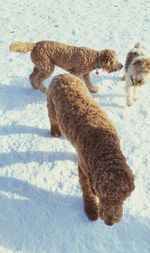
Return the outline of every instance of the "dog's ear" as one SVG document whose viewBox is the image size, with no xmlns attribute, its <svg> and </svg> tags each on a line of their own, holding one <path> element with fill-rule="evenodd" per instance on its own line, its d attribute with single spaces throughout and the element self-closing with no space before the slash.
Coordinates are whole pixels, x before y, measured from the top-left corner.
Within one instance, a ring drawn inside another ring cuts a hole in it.
<svg viewBox="0 0 150 253">
<path fill-rule="evenodd" d="M 100 59 L 103 64 L 106 64 L 108 60 L 108 55 L 107 57 L 108 53 L 107 55 L 107 50 L 104 50 L 101 52 Z"/>
<path fill-rule="evenodd" d="M 138 68 L 142 66 L 144 62 L 143 61 L 142 59 L 137 59 L 139 60 L 135 60 L 132 65 Z"/>
<path fill-rule="evenodd" d="M 100 59 L 103 64 L 108 64 L 106 65 L 111 64 L 112 64 L 114 60 L 116 55 L 115 52 L 116 51 L 106 49 L 104 50 L 102 50 L 100 57 Z"/>
<path fill-rule="evenodd" d="M 134 177 L 131 170 L 129 168 L 129 171 L 125 169 L 125 170 L 117 168 L 118 167 L 112 167 L 110 168 L 106 168 L 103 175 L 101 175 L 101 178 L 98 184 L 98 186 L 100 193 L 103 197 L 108 197 L 108 196 L 115 199 L 115 198 L 119 198 L 124 199 L 128 196 L 130 195 L 130 194 L 134 189 Z"/>
</svg>

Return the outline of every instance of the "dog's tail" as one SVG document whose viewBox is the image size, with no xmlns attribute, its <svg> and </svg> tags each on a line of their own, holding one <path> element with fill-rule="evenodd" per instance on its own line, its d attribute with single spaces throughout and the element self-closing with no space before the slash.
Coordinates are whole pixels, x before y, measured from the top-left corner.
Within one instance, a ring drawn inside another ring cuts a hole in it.
<svg viewBox="0 0 150 253">
<path fill-rule="evenodd" d="M 15 43 L 11 43 L 10 48 L 9 48 L 11 52 L 18 52 L 22 53 L 31 52 L 36 44 L 37 43 L 28 42 L 22 43 L 24 42 L 13 42 Z"/>
</svg>

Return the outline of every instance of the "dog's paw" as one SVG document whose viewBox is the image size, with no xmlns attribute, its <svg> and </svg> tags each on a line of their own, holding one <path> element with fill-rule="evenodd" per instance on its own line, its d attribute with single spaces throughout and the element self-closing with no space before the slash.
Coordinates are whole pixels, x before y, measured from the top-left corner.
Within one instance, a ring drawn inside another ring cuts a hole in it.
<svg viewBox="0 0 150 253">
<path fill-rule="evenodd" d="M 125 76 L 122 76 L 121 79 L 123 81 L 127 80 L 126 79 Z"/>
<path fill-rule="evenodd" d="M 132 101 L 127 101 L 127 106 L 130 107 L 134 104 L 133 103 Z"/>
<path fill-rule="evenodd" d="M 93 85 L 89 87 L 90 92 L 95 93 L 99 92 L 100 88 L 94 85 Z"/>
<path fill-rule="evenodd" d="M 89 220 L 94 221 L 98 219 L 99 215 L 98 214 L 98 210 L 97 206 L 93 206 L 91 207 L 89 208 L 91 209 L 87 208 L 89 209 L 85 208 L 85 210 L 86 214 Z"/>
<path fill-rule="evenodd" d="M 92 201 L 92 199 L 90 200 L 89 198 L 87 202 L 86 200 L 84 203 L 84 209 L 86 214 L 89 219 L 90 220 L 95 221 L 93 220 L 97 220 L 99 216 L 98 209 L 98 205 L 96 201 Z"/>
<path fill-rule="evenodd" d="M 62 135 L 60 130 L 59 127 L 55 126 L 52 126 L 51 129 L 51 134 L 53 137 L 60 138 L 61 136 Z"/>
<path fill-rule="evenodd" d="M 134 97 L 133 100 L 135 103 L 137 101 L 138 97 Z"/>
</svg>

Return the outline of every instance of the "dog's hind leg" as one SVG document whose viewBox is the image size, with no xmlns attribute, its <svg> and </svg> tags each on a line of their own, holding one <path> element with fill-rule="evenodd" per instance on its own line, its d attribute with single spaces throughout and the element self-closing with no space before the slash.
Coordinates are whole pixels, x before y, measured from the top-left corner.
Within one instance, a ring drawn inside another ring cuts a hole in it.
<svg viewBox="0 0 150 253">
<path fill-rule="evenodd" d="M 46 69 L 46 66 L 45 69 L 44 69 L 43 65 L 42 68 L 39 69 L 39 68 L 35 66 L 34 69 L 29 78 L 30 78 L 31 85 L 35 88 L 40 89 L 43 93 L 47 93 L 47 88 L 43 85 L 43 81 L 46 79 L 53 73 L 54 69 L 54 64 L 50 63 L 52 64 L 49 64 L 49 68 Z"/>
<path fill-rule="evenodd" d="M 55 137 L 59 138 L 61 135 L 61 131 L 59 127 L 59 125 L 57 119 L 55 110 L 54 105 L 53 103 L 50 95 L 48 95 L 47 102 L 48 116 L 50 121 L 51 127 L 51 134 L 54 138 Z"/>
<path fill-rule="evenodd" d="M 36 67 L 34 67 L 33 71 L 30 75 L 29 77 L 30 81 L 31 84 L 33 88 L 37 89 L 37 87 L 34 82 L 36 76 L 38 72 L 38 68 Z"/>
<path fill-rule="evenodd" d="M 85 83 L 90 92 L 95 93 L 97 93 L 99 90 L 99 88 L 92 84 L 91 80 L 90 79 L 90 75 L 88 72 L 87 74 L 83 74 L 82 76 Z"/>
<path fill-rule="evenodd" d="M 85 212 L 90 220 L 94 220 L 98 219 L 99 214 L 98 213 L 98 204 L 96 195 L 94 195 L 89 178 L 84 174 L 83 173 L 80 167 L 80 165 L 78 165 L 79 176 L 79 180 L 83 194 L 84 208 Z"/>
<path fill-rule="evenodd" d="M 44 93 L 47 93 L 47 88 L 43 85 L 43 81 L 48 78 L 51 74 L 51 72 L 46 72 L 40 71 L 37 75 L 35 81 L 36 85 L 38 88 L 39 89 Z"/>
</svg>

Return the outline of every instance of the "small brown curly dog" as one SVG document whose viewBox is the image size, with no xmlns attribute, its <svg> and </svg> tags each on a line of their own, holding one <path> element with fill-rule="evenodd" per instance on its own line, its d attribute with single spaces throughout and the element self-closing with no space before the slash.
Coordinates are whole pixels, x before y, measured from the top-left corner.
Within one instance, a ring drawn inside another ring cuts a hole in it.
<svg viewBox="0 0 150 253">
<path fill-rule="evenodd" d="M 81 188 L 83 193 L 84 207 L 86 214 L 90 220 L 96 220 L 99 216 L 108 225 L 113 225 L 121 220 L 123 208 L 123 202 L 131 193 L 134 189 L 134 177 L 131 170 L 127 164 L 126 160 L 121 151 L 119 142 L 119 138 L 115 129 L 112 123 L 109 119 L 106 114 L 92 99 L 88 90 L 82 81 L 73 75 L 67 74 L 62 74 L 53 78 L 48 90 L 48 96 L 47 101 L 48 113 L 51 125 L 51 134 L 55 137 L 60 137 L 62 132 L 76 149 L 79 159 L 79 163 L 78 165 Z"/>
<path fill-rule="evenodd" d="M 48 41 L 39 41 L 41 42 L 34 43 L 26 42 L 28 43 L 15 42 L 10 45 L 10 51 L 15 52 L 31 52 L 31 60 L 35 66 L 33 71 L 30 76 L 30 81 L 33 87 L 39 89 L 46 94 L 47 90 L 43 83 L 43 81 L 49 77 L 54 71 L 55 65 L 69 72 L 74 75 L 78 76 L 83 79 L 86 84 L 88 88 L 91 92 L 97 92 L 98 88 L 91 83 L 90 76 L 90 72 L 97 68 L 101 68 L 109 72 L 113 72 L 121 69 L 124 66 L 120 63 L 118 63 L 118 57 L 115 51 L 106 49 L 106 50 L 97 51 L 89 48 L 83 47 L 77 47 L 65 44 L 60 42 Z"/>
</svg>

